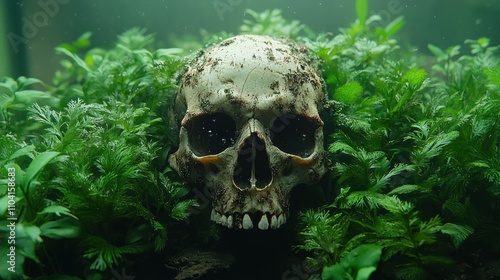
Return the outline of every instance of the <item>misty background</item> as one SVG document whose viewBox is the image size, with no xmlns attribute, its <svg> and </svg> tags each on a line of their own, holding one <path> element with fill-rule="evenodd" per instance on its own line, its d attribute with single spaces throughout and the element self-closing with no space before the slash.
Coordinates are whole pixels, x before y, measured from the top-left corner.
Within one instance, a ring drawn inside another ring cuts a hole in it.
<svg viewBox="0 0 500 280">
<path fill-rule="evenodd" d="M 55 54 L 54 48 L 61 43 L 70 43 L 87 31 L 92 31 L 92 47 L 108 48 L 113 46 L 117 36 L 125 31 L 134 27 L 144 28 L 148 31 L 155 34 L 158 48 L 177 47 L 174 40 L 192 36 L 200 36 L 201 29 L 209 33 L 224 31 L 238 34 L 238 29 L 245 19 L 252 19 L 244 10 L 249 9 L 261 12 L 267 9 L 281 9 L 284 18 L 288 20 L 298 20 L 316 32 L 330 32 L 335 35 L 339 33 L 339 28 L 349 26 L 356 18 L 354 0 L 315 0 L 311 1 L 285 0 L 150 0 L 137 1 L 129 0 L 114 1 L 92 0 L 81 1 L 77 0 L 0 0 L 0 78 L 7 76 L 17 77 L 22 75 L 37 78 L 50 83 L 61 57 Z M 384 25 L 399 16 L 403 16 L 407 25 L 399 33 L 399 41 L 419 51 L 426 52 L 429 43 L 445 48 L 451 45 L 461 44 L 467 39 L 476 39 L 482 37 L 489 37 L 494 45 L 500 44 L 499 32 L 500 22 L 500 1 L 496 0 L 370 0 L 370 14 L 380 14 Z"/>
</svg>

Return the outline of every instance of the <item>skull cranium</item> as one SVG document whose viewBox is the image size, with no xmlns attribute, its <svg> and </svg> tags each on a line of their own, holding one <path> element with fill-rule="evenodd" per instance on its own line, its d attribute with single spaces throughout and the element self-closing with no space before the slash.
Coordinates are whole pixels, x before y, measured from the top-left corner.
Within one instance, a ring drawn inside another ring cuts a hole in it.
<svg viewBox="0 0 500 280">
<path fill-rule="evenodd" d="M 189 182 L 198 182 L 210 187 L 213 201 L 212 220 L 227 227 L 249 229 L 255 227 L 262 229 L 277 228 L 287 221 L 289 193 L 297 185 L 317 182 L 325 172 L 323 140 L 323 122 L 319 115 L 325 101 L 324 84 L 316 68 L 312 66 L 306 50 L 290 40 L 279 40 L 265 36 L 251 35 L 241 35 L 227 39 L 203 52 L 188 66 L 182 77 L 178 93 L 174 103 L 176 116 L 180 122 L 179 149 L 169 156 L 169 165 Z"/>
</svg>

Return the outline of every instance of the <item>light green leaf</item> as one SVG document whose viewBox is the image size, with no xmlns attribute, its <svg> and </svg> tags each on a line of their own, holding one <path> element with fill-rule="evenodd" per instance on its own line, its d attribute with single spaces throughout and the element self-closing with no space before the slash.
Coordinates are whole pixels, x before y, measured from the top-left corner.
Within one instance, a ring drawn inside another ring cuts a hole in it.
<svg viewBox="0 0 500 280">
<path fill-rule="evenodd" d="M 56 50 L 56 51 L 64 54 L 69 57 L 79 66 L 84 69 L 88 72 L 91 72 L 90 68 L 88 66 L 81 58 L 67 50 L 67 49 L 61 47 L 57 47 Z"/>
<path fill-rule="evenodd" d="M 175 56 L 181 54 L 183 51 L 183 49 L 179 48 L 169 48 L 165 49 L 160 49 L 156 50 L 153 54 L 155 58 L 161 57 L 164 56 Z"/>
<path fill-rule="evenodd" d="M 398 32 L 404 25 L 405 24 L 404 20 L 402 16 L 399 16 L 391 22 L 385 27 L 385 31 L 387 36 L 391 36 Z"/>
<path fill-rule="evenodd" d="M 366 267 L 376 266 L 380 259 L 382 251 L 382 246 L 374 244 L 365 244 L 359 246 L 352 251 L 347 255 L 345 260 L 350 264 L 350 266 L 357 270 Z"/>
<path fill-rule="evenodd" d="M 78 219 L 77 217 L 70 213 L 70 210 L 65 207 L 58 205 L 51 205 L 47 207 L 46 207 L 41 211 L 37 214 L 44 214 L 53 213 L 57 215 L 57 216 L 61 216 L 61 214 L 72 217 L 76 219 Z"/>
<path fill-rule="evenodd" d="M 368 0 L 356 0 L 356 14 L 361 24 L 361 25 L 365 25 L 366 20 L 368 15 Z"/>
<path fill-rule="evenodd" d="M 403 185 L 396 188 L 395 188 L 387 194 L 390 195 L 404 194 L 411 193 L 417 191 L 418 191 L 421 189 L 419 185 Z"/>
<path fill-rule="evenodd" d="M 370 266 L 368 267 L 364 267 L 359 270 L 357 274 L 355 279 L 358 280 L 368 280 L 371 274 L 375 271 L 376 271 L 376 267 L 374 266 Z"/>
<path fill-rule="evenodd" d="M 480 47 L 484 48 L 488 47 L 489 43 L 490 43 L 490 39 L 486 37 L 482 37 L 478 39 L 477 42 L 480 46 Z"/>
<path fill-rule="evenodd" d="M 60 154 L 58 153 L 60 152 L 48 151 L 40 154 L 35 157 L 27 169 L 25 174 L 24 181 L 25 187 L 29 185 L 29 184 L 35 177 L 40 171 L 42 169 L 53 159 Z"/>
<path fill-rule="evenodd" d="M 79 227 L 72 223 L 67 219 L 58 219 L 60 220 L 50 221 L 45 223 L 40 226 L 41 235 L 46 237 L 55 239 L 68 238 L 76 238 L 79 234 Z"/>
<path fill-rule="evenodd" d="M 438 47 L 434 45 L 430 44 L 428 44 L 428 47 L 431 52 L 435 55 L 438 60 L 439 61 L 443 61 L 447 59 L 448 57 L 448 55 L 442 50 Z"/>
<path fill-rule="evenodd" d="M 407 81 L 413 88 L 417 88 L 420 87 L 427 77 L 427 75 L 426 71 L 420 68 L 411 68 L 403 77 L 403 79 Z"/>
<path fill-rule="evenodd" d="M 345 279 L 349 279 L 348 276 L 349 276 L 341 264 L 337 264 L 328 267 L 324 267 L 321 275 L 321 279 L 324 280 L 334 280 L 341 279 L 339 280 Z"/>
<path fill-rule="evenodd" d="M 24 88 L 31 85 L 36 84 L 40 84 L 44 83 L 40 80 L 35 78 L 27 78 L 23 76 L 22 76 L 18 78 L 17 81 L 19 85 L 19 88 Z"/>
<path fill-rule="evenodd" d="M 35 90 L 21 90 L 23 91 L 19 91 L 15 92 L 15 98 L 20 102 L 24 103 L 33 102 L 33 99 L 40 98 L 47 98 L 52 97 L 46 92 Z"/>
<path fill-rule="evenodd" d="M 17 237 L 21 238 L 25 237 L 32 241 L 34 243 L 39 243 L 43 242 L 42 238 L 40 236 L 41 231 L 39 227 L 29 224 L 19 223 L 16 225 L 16 229 Z"/>
<path fill-rule="evenodd" d="M 35 146 L 33 145 L 29 145 L 24 147 L 23 147 L 17 150 L 13 153 L 10 156 L 8 160 L 9 161 L 25 155 L 26 155 L 31 152 L 35 150 Z"/>
<path fill-rule="evenodd" d="M 347 83 L 336 89 L 333 95 L 333 99 L 348 104 L 352 104 L 356 102 L 363 91 L 363 87 L 357 82 L 356 81 L 352 81 Z"/>
<path fill-rule="evenodd" d="M 87 32 L 83 34 L 73 43 L 73 44 L 75 48 L 79 49 L 88 47 L 90 44 L 90 38 L 92 34 L 92 32 Z"/>
</svg>

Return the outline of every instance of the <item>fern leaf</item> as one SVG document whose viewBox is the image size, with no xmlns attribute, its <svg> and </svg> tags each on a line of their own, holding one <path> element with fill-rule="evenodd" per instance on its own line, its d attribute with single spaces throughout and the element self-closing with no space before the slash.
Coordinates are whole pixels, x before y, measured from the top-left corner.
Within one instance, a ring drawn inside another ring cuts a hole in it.
<svg viewBox="0 0 500 280">
<path fill-rule="evenodd" d="M 443 225 L 439 227 L 439 228 L 441 232 L 450 236 L 455 247 L 456 248 L 458 248 L 461 243 L 475 231 L 470 227 L 466 225 L 462 225 L 451 223 L 447 223 Z"/>
</svg>

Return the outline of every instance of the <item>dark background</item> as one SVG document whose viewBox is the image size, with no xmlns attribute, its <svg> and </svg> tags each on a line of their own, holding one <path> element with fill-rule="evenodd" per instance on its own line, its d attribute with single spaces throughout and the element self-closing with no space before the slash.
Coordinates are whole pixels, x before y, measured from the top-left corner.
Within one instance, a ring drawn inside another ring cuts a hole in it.
<svg viewBox="0 0 500 280">
<path fill-rule="evenodd" d="M 119 34 L 133 27 L 145 28 L 155 34 L 160 48 L 176 47 L 172 38 L 181 38 L 187 35 L 199 36 L 202 29 L 210 33 L 224 31 L 236 33 L 243 20 L 251 17 L 243 12 L 249 8 L 260 12 L 266 9 L 280 8 L 285 18 L 289 20 L 297 19 L 318 32 L 331 32 L 337 35 L 339 27 L 346 27 L 355 20 L 354 0 L 314 0 L 310 1 L 288 0 L 147 0 L 140 1 L 128 0 L 115 1 L 97 0 L 0 0 L 0 78 L 7 75 L 15 77 L 22 75 L 34 77 L 50 82 L 52 76 L 58 65 L 59 58 L 54 53 L 54 48 L 60 43 L 71 42 L 87 31 L 92 31 L 93 46 L 106 48 L 111 46 Z M 491 38 L 494 44 L 500 44 L 499 32 L 500 22 L 500 1 L 496 0 L 370 0 L 370 14 L 381 14 L 385 25 L 398 16 L 403 16 L 407 24 L 400 33 L 400 39 L 415 50 L 426 51 L 429 43 L 442 47 L 463 43 L 464 39 L 475 39 L 485 36 Z"/>
</svg>

